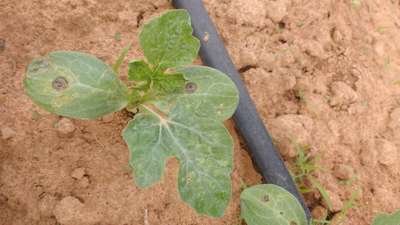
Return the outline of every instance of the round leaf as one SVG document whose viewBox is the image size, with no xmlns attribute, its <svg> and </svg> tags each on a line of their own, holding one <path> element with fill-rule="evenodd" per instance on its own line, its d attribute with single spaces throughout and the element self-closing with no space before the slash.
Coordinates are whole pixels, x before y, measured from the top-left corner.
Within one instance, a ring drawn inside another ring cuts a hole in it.
<svg viewBox="0 0 400 225">
<path fill-rule="evenodd" d="M 212 117 L 218 120 L 223 121 L 231 117 L 235 111 L 237 107 L 239 99 L 237 89 L 235 85 L 229 77 L 221 72 L 212 68 L 203 66 L 191 66 L 187 67 L 177 68 L 176 72 L 183 74 L 186 81 L 185 87 L 183 92 L 179 92 L 175 94 L 167 96 L 164 100 L 157 103 L 161 109 L 166 110 L 170 109 L 179 102 L 179 104 L 185 104 L 186 110 L 191 112 L 198 117 Z"/>
<path fill-rule="evenodd" d="M 140 44 L 148 61 L 152 64 L 162 69 L 186 65 L 192 63 L 197 56 L 200 47 L 200 43 L 198 39 L 192 36 L 193 29 L 192 31 L 190 16 L 186 10 L 172 10 L 152 20 L 144 26 L 140 34 Z"/>
<path fill-rule="evenodd" d="M 240 197 L 241 203 L 241 217 L 245 219 L 246 223 L 250 225 L 307 225 L 307 221 L 305 213 L 301 205 L 293 195 L 284 189 L 276 185 L 270 184 L 261 184 L 246 189 L 242 192 Z"/>
<path fill-rule="evenodd" d="M 374 219 L 373 224 L 374 225 L 399 225 L 400 223 L 400 210 L 391 215 L 389 214 L 380 214 Z"/>
<path fill-rule="evenodd" d="M 64 116 L 82 119 L 92 119 L 123 109 L 127 104 L 127 88 L 116 76 L 112 69 L 107 65 L 95 57 L 84 53 L 63 51 L 49 53 L 46 57 L 36 59 L 29 65 L 24 82 L 25 90 L 34 102 L 48 111 Z"/>
</svg>

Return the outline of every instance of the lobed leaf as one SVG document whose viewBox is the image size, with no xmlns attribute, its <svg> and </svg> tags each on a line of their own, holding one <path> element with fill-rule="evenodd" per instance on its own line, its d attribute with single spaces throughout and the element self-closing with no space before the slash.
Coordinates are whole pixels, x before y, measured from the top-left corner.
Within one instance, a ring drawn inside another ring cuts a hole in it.
<svg viewBox="0 0 400 225">
<path fill-rule="evenodd" d="M 69 51 L 52 52 L 43 58 L 35 59 L 29 66 L 24 81 L 24 86 L 27 93 L 36 104 L 53 113 L 64 116 L 82 119 L 93 119 L 112 112 L 118 111 L 125 107 L 128 103 L 126 86 L 119 80 L 113 70 L 107 65 L 95 57 L 88 54 Z"/>
<path fill-rule="evenodd" d="M 290 193 L 284 189 L 276 185 L 270 184 L 261 184 L 246 189 L 242 192 L 240 197 L 241 203 L 241 217 L 244 218 L 248 225 L 264 225 L 268 224 L 275 225 L 307 225 L 307 221 L 305 213 L 302 207 L 296 198 Z"/>
<path fill-rule="evenodd" d="M 377 215 L 373 222 L 373 225 L 399 225 L 400 223 L 400 210 L 392 214 L 387 214 L 385 213 Z"/>
<path fill-rule="evenodd" d="M 232 151 L 233 145 L 230 134 L 223 125 L 222 121 L 232 115 L 238 103 L 238 94 L 232 81 L 221 73 L 209 68 L 196 66 L 178 69 L 184 75 L 188 83 L 197 87 L 187 92 L 161 98 L 142 106 L 142 111 L 130 122 L 123 132 L 123 136 L 131 152 L 130 163 L 134 170 L 135 179 L 139 186 L 146 187 L 151 185 L 160 180 L 163 174 L 165 160 L 169 157 L 177 157 L 180 163 L 180 168 L 178 182 L 180 194 L 183 200 L 192 206 L 197 212 L 213 216 L 222 216 L 230 198 L 231 192 Z"/>
<path fill-rule="evenodd" d="M 155 66 L 161 69 L 183 66 L 192 63 L 197 56 L 200 45 L 199 40 L 191 35 L 193 31 L 191 25 L 190 16 L 186 10 L 172 10 L 152 20 L 143 27 L 139 37 L 141 46 L 148 61 Z"/>
</svg>

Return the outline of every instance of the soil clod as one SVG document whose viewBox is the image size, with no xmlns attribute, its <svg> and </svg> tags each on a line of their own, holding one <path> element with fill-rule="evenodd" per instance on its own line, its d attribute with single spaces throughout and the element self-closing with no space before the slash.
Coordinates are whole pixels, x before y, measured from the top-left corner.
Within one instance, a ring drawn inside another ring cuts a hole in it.
<svg viewBox="0 0 400 225">
<path fill-rule="evenodd" d="M 6 47 L 6 41 L 4 39 L 0 39 L 0 53 L 4 51 Z"/>
<path fill-rule="evenodd" d="M 55 127 L 57 130 L 58 135 L 61 137 L 72 137 L 73 134 L 76 128 L 75 127 L 75 126 L 71 120 L 66 118 L 62 118 L 62 119 L 58 121 L 55 125 Z"/>
<path fill-rule="evenodd" d="M 5 127 L 1 128 L 1 135 L 4 140 L 7 140 L 12 138 L 16 136 L 16 132 L 12 129 L 8 127 Z"/>
</svg>

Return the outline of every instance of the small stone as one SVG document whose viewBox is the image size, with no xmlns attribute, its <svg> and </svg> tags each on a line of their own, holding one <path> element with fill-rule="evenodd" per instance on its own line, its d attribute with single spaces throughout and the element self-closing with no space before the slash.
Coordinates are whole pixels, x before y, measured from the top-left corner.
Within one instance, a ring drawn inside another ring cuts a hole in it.
<svg viewBox="0 0 400 225">
<path fill-rule="evenodd" d="M 313 129 L 314 125 L 314 121 L 309 117 L 304 115 L 286 114 L 278 117 L 270 121 L 268 128 L 270 129 L 271 133 L 276 141 L 277 146 L 283 156 L 287 158 L 292 158 L 297 155 L 296 146 L 306 146 L 312 142 L 312 138 L 311 133 Z"/>
<path fill-rule="evenodd" d="M 102 117 L 102 121 L 106 123 L 108 123 L 112 122 L 114 118 L 114 114 L 112 113 L 110 114 L 108 114 Z"/>
<path fill-rule="evenodd" d="M 313 219 L 320 220 L 325 220 L 328 214 L 328 210 L 322 206 L 319 205 L 315 207 L 312 211 L 312 215 Z"/>
<path fill-rule="evenodd" d="M 62 119 L 58 121 L 55 125 L 55 127 L 57 130 L 59 136 L 62 137 L 72 137 L 73 134 L 76 128 L 75 127 L 75 126 L 71 120 L 67 118 L 62 118 Z"/>
<path fill-rule="evenodd" d="M 381 139 L 376 141 L 376 145 L 377 149 L 380 149 L 380 154 L 378 158 L 379 163 L 380 163 L 386 166 L 395 166 L 398 160 L 398 151 L 396 146 L 392 143 L 384 139 Z"/>
<path fill-rule="evenodd" d="M 83 168 L 77 168 L 73 170 L 71 174 L 71 178 L 72 177 L 76 179 L 79 180 L 84 177 L 85 173 L 85 169 Z"/>
<path fill-rule="evenodd" d="M 343 164 L 340 164 L 335 166 L 333 172 L 334 176 L 341 180 L 348 180 L 352 178 L 354 174 L 353 168 L 347 165 Z"/>
<path fill-rule="evenodd" d="M 336 106 L 347 105 L 354 103 L 358 98 L 358 94 L 349 86 L 346 83 L 338 81 L 340 82 L 334 82 L 331 86 L 331 88 L 333 95 L 330 101 L 330 105 L 332 106 Z"/>
<path fill-rule="evenodd" d="M 73 224 L 74 222 L 78 222 L 79 224 L 79 218 L 81 218 L 82 213 L 84 206 L 84 204 L 80 202 L 77 198 L 70 196 L 63 198 L 55 207 L 53 213 L 59 223 L 64 224 Z"/>
<path fill-rule="evenodd" d="M 249 49 L 244 48 L 240 50 L 240 67 L 249 66 L 256 66 L 257 64 L 257 58 L 254 52 L 250 49 Z"/>
<path fill-rule="evenodd" d="M 266 14 L 266 12 L 265 1 L 261 0 L 249 0 L 245 1 L 231 1 L 230 3 L 230 7 L 228 8 L 226 13 L 229 18 L 234 18 L 239 24 L 243 24 L 257 26 L 261 26 L 264 24 L 264 20 L 259 18 L 265 18 Z M 240 9 L 240 13 L 238 13 L 238 9 Z"/>
<path fill-rule="evenodd" d="M 52 210 L 53 210 L 55 206 L 57 201 L 56 200 L 55 196 L 47 194 L 45 194 L 43 198 L 40 199 L 38 204 L 38 208 L 40 212 L 41 216 L 47 217 L 51 217 L 52 215 Z"/>
<path fill-rule="evenodd" d="M 278 23 L 288 14 L 287 9 L 286 1 L 282 0 L 284 1 L 277 1 L 269 2 L 266 8 L 267 12 L 267 17 L 269 17 L 273 22 Z M 259 17 L 258 19 L 260 19 Z"/>
<path fill-rule="evenodd" d="M 87 188 L 89 186 L 90 182 L 89 178 L 85 176 L 81 178 L 78 183 L 78 186 L 82 188 Z"/>
<path fill-rule="evenodd" d="M 1 128 L 1 135 L 4 140 L 10 139 L 16 136 L 16 132 L 12 129 L 8 127 L 3 127 L 5 128 Z"/>
</svg>

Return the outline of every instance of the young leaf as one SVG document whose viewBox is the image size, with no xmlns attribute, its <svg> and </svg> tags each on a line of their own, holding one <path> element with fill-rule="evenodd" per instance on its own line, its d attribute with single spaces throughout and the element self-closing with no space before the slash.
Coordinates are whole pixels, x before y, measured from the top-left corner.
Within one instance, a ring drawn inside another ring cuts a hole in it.
<svg viewBox="0 0 400 225">
<path fill-rule="evenodd" d="M 222 121 L 232 115 L 238 103 L 238 94 L 232 81 L 223 74 L 212 69 L 204 67 L 190 67 L 180 70 L 191 85 L 196 85 L 187 92 L 168 96 L 150 102 L 142 106 L 142 111 L 128 125 L 123 132 L 123 137 L 132 153 L 130 163 L 134 170 L 135 179 L 139 186 L 148 187 L 161 179 L 166 158 L 172 156 L 177 157 L 180 162 L 180 169 L 178 183 L 181 196 L 184 201 L 188 203 L 200 213 L 212 216 L 222 216 L 230 198 L 231 188 L 230 174 L 232 169 L 232 139 L 223 125 Z M 214 112 L 211 114 L 204 114 L 203 112 Z"/>
<path fill-rule="evenodd" d="M 276 185 L 270 184 L 261 184 L 246 189 L 242 192 L 240 197 L 241 203 L 241 217 L 244 218 L 248 225 L 265 225 L 269 224 L 274 225 L 307 225 L 307 221 L 305 213 L 302 207 L 296 198 L 290 193 L 284 189 Z"/>
<path fill-rule="evenodd" d="M 119 74 L 119 71 L 121 66 L 124 61 L 125 58 L 131 48 L 132 44 L 129 44 L 125 47 L 124 47 L 115 63 L 113 66 L 113 69 L 116 74 Z"/>
<path fill-rule="evenodd" d="M 169 94 L 178 93 L 182 93 L 185 84 L 185 80 L 183 75 L 179 73 L 171 74 L 165 74 L 161 72 L 161 73 L 156 74 L 153 81 L 154 83 L 153 87 L 157 95 L 161 96 Z"/>
<path fill-rule="evenodd" d="M 128 79 L 132 81 L 147 81 L 151 80 L 153 76 L 153 72 L 152 70 L 147 63 L 142 60 L 137 60 L 139 61 L 131 61 L 128 66 Z"/>
<path fill-rule="evenodd" d="M 172 10 L 152 20 L 144 26 L 140 34 L 140 44 L 148 61 L 155 66 L 162 69 L 181 66 L 189 64 L 196 58 L 200 45 L 199 40 L 192 36 L 192 28 L 189 14 L 184 10 Z"/>
<path fill-rule="evenodd" d="M 185 80 L 182 74 L 177 73 L 173 74 L 168 74 L 161 71 L 153 71 L 147 63 L 141 60 L 142 61 L 134 61 L 130 62 L 129 67 L 128 76 L 129 80 L 145 83 L 141 85 L 147 87 L 146 89 L 152 88 L 153 96 L 161 96 L 173 93 L 178 91 L 182 91 L 185 83 Z"/>
<path fill-rule="evenodd" d="M 373 222 L 373 225 L 399 225 L 400 223 L 400 210 L 390 215 L 385 213 L 377 215 Z"/>
<path fill-rule="evenodd" d="M 76 52 L 60 51 L 50 53 L 45 57 L 39 59 L 35 59 L 29 66 L 24 81 L 24 86 L 27 93 L 35 103 L 47 110 L 56 114 L 69 117 L 83 119 L 93 119 L 124 108 L 127 104 L 127 90 L 126 85 L 122 84 L 110 67 L 95 57 L 87 54 Z"/>
</svg>

